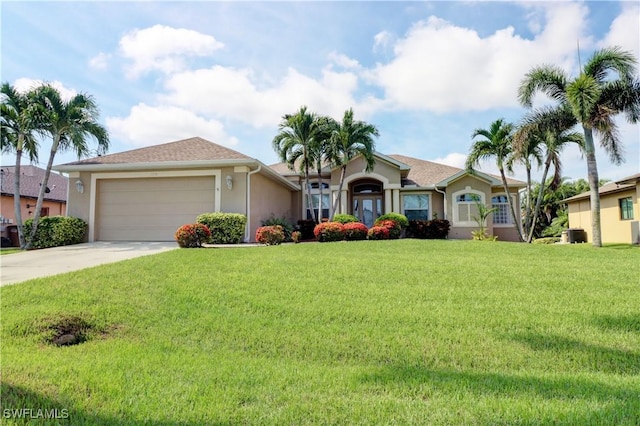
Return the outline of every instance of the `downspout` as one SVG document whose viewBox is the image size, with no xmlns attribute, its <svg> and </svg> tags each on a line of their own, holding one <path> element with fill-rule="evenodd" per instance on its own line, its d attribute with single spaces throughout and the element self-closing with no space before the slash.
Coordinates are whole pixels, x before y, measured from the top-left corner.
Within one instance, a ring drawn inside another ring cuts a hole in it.
<svg viewBox="0 0 640 426">
<path fill-rule="evenodd" d="M 250 240 L 251 213 L 250 207 L 251 207 L 251 175 L 255 174 L 261 171 L 262 166 L 263 165 L 259 164 L 257 169 L 253 171 L 248 172 L 247 175 L 246 206 L 246 210 L 247 222 L 245 234 L 245 243 L 248 243 Z"/>
<path fill-rule="evenodd" d="M 434 190 L 439 193 L 443 195 L 443 201 L 444 215 L 444 219 L 447 220 L 447 204 L 446 193 L 445 191 L 441 191 L 435 186 L 434 185 Z"/>
</svg>

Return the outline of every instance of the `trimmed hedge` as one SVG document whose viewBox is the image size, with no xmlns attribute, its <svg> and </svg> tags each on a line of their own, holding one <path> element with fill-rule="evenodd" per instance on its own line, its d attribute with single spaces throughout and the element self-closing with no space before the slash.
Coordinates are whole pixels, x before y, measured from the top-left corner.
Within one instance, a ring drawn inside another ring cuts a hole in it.
<svg viewBox="0 0 640 426">
<path fill-rule="evenodd" d="M 316 222 L 312 220 L 297 220 L 298 229 L 301 233 L 300 240 L 310 240 L 315 238 L 314 231 L 315 225 L 316 227 Z"/>
<path fill-rule="evenodd" d="M 257 229 L 255 238 L 257 242 L 267 245 L 280 245 L 285 239 L 285 234 L 283 226 L 279 225 L 269 225 L 267 226 L 263 226 Z"/>
<path fill-rule="evenodd" d="M 361 240 L 365 240 L 367 237 L 368 228 L 363 223 L 357 222 L 349 222 L 344 224 L 343 223 L 343 228 L 344 236 L 347 241 Z"/>
<path fill-rule="evenodd" d="M 395 221 L 400 226 L 401 230 L 406 229 L 409 225 L 409 221 L 405 215 L 399 213 L 391 212 L 392 213 L 387 213 L 380 216 L 376 219 L 375 226 L 379 226 L 378 222 L 389 220 Z"/>
<path fill-rule="evenodd" d="M 355 216 L 347 214 L 335 214 L 333 220 L 334 222 L 338 222 L 343 224 L 350 223 L 359 222 L 357 218 Z"/>
<path fill-rule="evenodd" d="M 45 248 L 76 244 L 84 242 L 87 229 L 87 223 L 80 218 L 65 216 L 44 216 L 39 221 L 38 226 L 32 246 L 34 248 Z M 33 223 L 33 219 L 27 219 L 24 224 L 24 232 L 26 236 L 30 235 Z"/>
<path fill-rule="evenodd" d="M 181 248 L 200 248 L 204 242 L 208 241 L 211 235 L 211 233 L 207 225 L 200 223 L 196 223 L 194 224 L 186 224 L 181 226 L 174 235 L 176 241 Z"/>
<path fill-rule="evenodd" d="M 446 239 L 450 228 L 450 221 L 443 219 L 435 219 L 431 220 L 410 220 L 406 233 L 407 233 L 407 237 L 421 239 Z"/>
<path fill-rule="evenodd" d="M 205 213 L 198 215 L 195 222 L 207 225 L 211 233 L 211 236 L 208 242 L 212 244 L 235 244 L 242 243 L 244 236 L 247 219 L 244 214 L 232 213 Z"/>
<path fill-rule="evenodd" d="M 383 217 L 382 216 L 376 220 L 373 227 L 383 227 L 388 229 L 388 239 L 399 239 L 402 233 L 402 228 L 399 222 L 393 219 L 379 219 Z"/>
<path fill-rule="evenodd" d="M 331 242 L 344 240 L 344 225 L 338 222 L 324 222 L 315 226 L 314 230 L 314 234 L 316 238 L 319 242 Z"/>
<path fill-rule="evenodd" d="M 368 230 L 367 237 L 370 240 L 384 240 L 389 239 L 390 235 L 389 230 L 389 228 L 384 226 L 374 226 Z"/>
</svg>

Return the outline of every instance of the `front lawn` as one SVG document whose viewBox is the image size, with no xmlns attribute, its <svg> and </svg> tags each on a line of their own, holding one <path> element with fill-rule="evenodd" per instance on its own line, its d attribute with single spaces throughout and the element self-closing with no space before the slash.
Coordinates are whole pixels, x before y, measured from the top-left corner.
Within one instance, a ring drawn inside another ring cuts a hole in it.
<svg viewBox="0 0 640 426">
<path fill-rule="evenodd" d="M 1 288 L 1 399 L 4 424 L 19 423 L 18 414 L 35 424 L 48 415 L 56 415 L 60 424 L 140 424 L 163 425 L 264 424 L 483 424 L 594 424 L 640 424 L 640 250 L 616 248 L 593 249 L 590 245 L 534 245 L 464 241 L 396 240 L 213 249 L 183 249 Z M 73 316 L 86 323 L 86 343 L 59 347 L 45 342 L 55 333 L 46 326 Z"/>
</svg>

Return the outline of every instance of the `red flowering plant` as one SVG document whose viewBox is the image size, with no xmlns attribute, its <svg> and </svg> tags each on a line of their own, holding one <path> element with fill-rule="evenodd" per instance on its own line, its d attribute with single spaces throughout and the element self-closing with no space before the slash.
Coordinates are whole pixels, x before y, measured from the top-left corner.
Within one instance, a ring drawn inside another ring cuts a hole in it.
<svg viewBox="0 0 640 426">
<path fill-rule="evenodd" d="M 367 237 L 370 240 L 380 240 L 389 239 L 390 231 L 389 233 L 389 228 L 388 228 L 384 226 L 374 226 L 368 230 Z"/>
<path fill-rule="evenodd" d="M 269 245 L 279 245 L 284 241 L 285 237 L 284 228 L 280 225 L 274 225 L 270 226 L 263 226 L 257 229 L 256 234 L 256 241 L 262 244 Z"/>
<path fill-rule="evenodd" d="M 350 241 L 357 240 L 365 240 L 367 237 L 368 228 L 363 223 L 357 222 L 352 222 L 343 224 L 343 229 L 346 240 Z"/>
<path fill-rule="evenodd" d="M 316 238 L 319 242 L 328 242 L 339 241 L 344 240 L 345 236 L 343 228 L 343 224 L 336 222 L 324 222 L 315 226 L 314 230 L 314 234 Z"/>
<path fill-rule="evenodd" d="M 181 248 L 195 248 L 202 247 L 202 243 L 207 242 L 211 235 L 210 229 L 206 225 L 199 223 L 193 224 L 186 224 L 178 228 L 174 236 L 176 241 Z"/>
<path fill-rule="evenodd" d="M 401 225 L 397 221 L 389 219 L 385 219 L 383 220 L 376 220 L 374 226 L 384 227 L 388 229 L 389 233 L 388 239 L 396 239 L 400 238 L 402 231 Z"/>
</svg>

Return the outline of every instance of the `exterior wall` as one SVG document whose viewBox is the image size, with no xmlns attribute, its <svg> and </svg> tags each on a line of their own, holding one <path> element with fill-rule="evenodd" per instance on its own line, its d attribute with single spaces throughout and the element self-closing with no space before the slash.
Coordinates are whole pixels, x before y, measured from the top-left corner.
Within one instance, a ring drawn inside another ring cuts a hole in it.
<svg viewBox="0 0 640 426">
<path fill-rule="evenodd" d="M 518 230 L 511 224 L 507 225 L 497 224 L 492 224 L 493 231 L 493 235 L 497 236 L 499 241 L 518 241 L 519 239 Z M 521 215 L 519 215 L 520 209 L 520 198 L 517 191 L 512 190 L 510 193 L 514 209 L 518 223 L 518 227 L 522 227 L 521 219 Z M 504 194 L 503 188 L 493 188 L 493 192 L 487 200 L 488 205 L 491 201 L 490 197 L 497 195 Z M 491 214 L 487 220 L 487 221 L 492 223 L 493 219 Z"/>
<path fill-rule="evenodd" d="M 632 226 L 638 226 L 637 223 L 640 219 L 640 208 L 639 204 L 640 196 L 640 182 L 636 187 L 625 191 L 607 194 L 601 194 L 600 200 L 601 206 L 601 221 L 602 243 L 638 243 L 633 240 Z M 581 228 L 585 230 L 587 237 L 587 241 L 592 241 L 591 217 L 590 206 L 590 200 L 587 198 L 568 203 L 569 215 L 569 228 Z M 632 197 L 633 201 L 633 208 L 634 216 L 633 220 L 621 220 L 620 216 L 619 199 L 628 197 Z"/>
<path fill-rule="evenodd" d="M 14 197 L 3 195 L 0 200 L 0 213 L 5 219 L 10 220 L 15 224 Z M 62 216 L 66 215 L 66 203 L 57 201 L 43 200 L 42 208 L 49 208 L 49 216 Z M 23 221 L 33 217 L 35 206 L 37 199 L 31 198 L 21 197 L 21 212 Z"/>
<path fill-rule="evenodd" d="M 221 169 L 221 183 L 220 187 L 221 193 L 221 202 L 220 211 L 228 213 L 237 213 L 246 214 L 247 184 L 247 180 L 248 168 L 241 168 L 235 169 L 231 167 Z M 230 176 L 232 180 L 232 187 L 230 190 L 227 185 L 227 176 Z"/>
<path fill-rule="evenodd" d="M 292 213 L 291 209 L 292 197 L 289 189 L 258 173 L 251 176 L 251 187 L 248 241 L 255 241 L 255 235 L 257 228 L 261 226 L 262 221 L 273 215 L 277 217 L 295 217 Z"/>
<path fill-rule="evenodd" d="M 377 160 L 374 169 L 371 173 L 383 176 L 388 180 L 389 184 L 394 185 L 400 185 L 401 181 L 400 171 L 394 166 L 392 166 L 381 160 Z M 346 171 L 345 178 L 348 178 L 349 176 L 362 174 L 366 167 L 366 162 L 361 156 L 348 164 Z M 341 171 L 339 168 L 332 171 L 331 178 L 331 185 L 339 186 Z"/>
<path fill-rule="evenodd" d="M 491 185 L 472 176 L 464 176 L 448 185 L 446 190 L 447 198 L 447 219 L 451 224 L 449 235 L 449 239 L 472 239 L 471 231 L 478 229 L 477 224 L 473 225 L 460 225 L 455 223 L 454 213 L 455 193 L 459 191 L 468 190 L 472 190 L 481 192 L 485 194 L 484 204 L 490 202 Z M 486 231 L 489 234 L 493 234 L 493 228 L 490 217 L 488 217 Z"/>
</svg>

